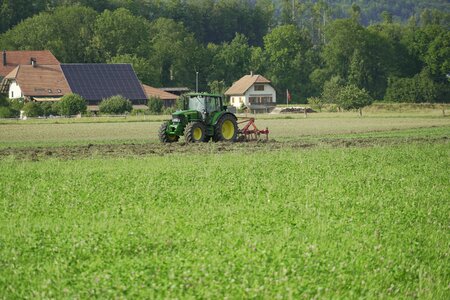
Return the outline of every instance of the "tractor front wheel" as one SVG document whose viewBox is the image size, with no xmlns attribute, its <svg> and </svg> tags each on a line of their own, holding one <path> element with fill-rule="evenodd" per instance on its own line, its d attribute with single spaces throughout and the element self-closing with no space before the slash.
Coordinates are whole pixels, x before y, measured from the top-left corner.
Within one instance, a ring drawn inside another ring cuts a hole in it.
<svg viewBox="0 0 450 300">
<path fill-rule="evenodd" d="M 175 135 L 172 135 L 167 133 L 167 129 L 169 125 L 169 122 L 165 122 L 162 124 L 161 125 L 158 133 L 159 139 L 162 143 L 171 143 L 176 142 L 179 140 L 179 136 Z"/>
<path fill-rule="evenodd" d="M 237 139 L 238 132 L 238 128 L 236 119 L 233 115 L 229 114 L 224 114 L 219 120 L 215 126 L 214 131 L 214 141 L 216 142 L 220 141 L 231 142 L 235 142 Z"/>
<path fill-rule="evenodd" d="M 186 125 L 184 132 L 185 139 L 187 143 L 189 143 L 204 142 L 206 138 L 206 128 L 204 124 L 200 122 L 191 122 Z"/>
</svg>

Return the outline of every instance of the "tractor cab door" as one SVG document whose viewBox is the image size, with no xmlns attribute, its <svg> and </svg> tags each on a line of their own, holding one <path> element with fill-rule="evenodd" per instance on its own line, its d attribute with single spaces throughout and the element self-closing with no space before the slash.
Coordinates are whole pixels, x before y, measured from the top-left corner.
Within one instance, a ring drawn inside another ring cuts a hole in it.
<svg viewBox="0 0 450 300">
<path fill-rule="evenodd" d="M 189 102 L 188 105 L 189 110 L 196 110 L 200 112 L 204 112 L 206 110 L 205 99 L 203 96 L 197 95 L 199 96 L 194 96 L 189 98 Z"/>
<path fill-rule="evenodd" d="M 211 97 L 207 97 L 206 102 L 206 109 L 208 114 L 211 114 L 212 112 L 221 111 L 221 108 L 222 102 L 220 97 L 213 97 L 209 96 Z"/>
</svg>

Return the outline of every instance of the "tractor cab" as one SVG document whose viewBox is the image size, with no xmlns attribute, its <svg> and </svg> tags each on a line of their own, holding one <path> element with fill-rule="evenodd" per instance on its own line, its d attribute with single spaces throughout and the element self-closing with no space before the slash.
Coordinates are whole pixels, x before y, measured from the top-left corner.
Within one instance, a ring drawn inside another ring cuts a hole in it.
<svg viewBox="0 0 450 300">
<path fill-rule="evenodd" d="M 184 110 L 195 110 L 202 113 L 211 113 L 215 111 L 223 111 L 227 109 L 223 105 L 222 97 L 220 95 L 201 93 L 192 93 L 184 96 Z"/>
</svg>

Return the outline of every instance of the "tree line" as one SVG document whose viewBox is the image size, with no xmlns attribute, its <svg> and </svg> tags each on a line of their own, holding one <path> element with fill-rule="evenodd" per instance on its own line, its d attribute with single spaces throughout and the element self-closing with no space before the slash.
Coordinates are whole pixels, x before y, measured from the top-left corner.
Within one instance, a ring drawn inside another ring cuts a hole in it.
<svg viewBox="0 0 450 300">
<path fill-rule="evenodd" d="M 357 5 L 349 5 L 344 17 L 335 19 L 336 12 L 331 5 L 333 1 L 303 1 L 292 9 L 292 1 L 244 1 L 240 0 L 134 1 L 69 1 L 34 1 L 30 9 L 39 12 L 27 18 L 0 35 L 0 48 L 9 50 L 48 49 L 63 63 L 101 62 L 131 63 L 141 82 L 154 86 L 182 86 L 195 87 L 196 72 L 199 72 L 199 89 L 221 93 L 240 77 L 251 72 L 263 75 L 271 79 L 281 102 L 288 88 L 295 102 L 304 102 L 308 99 L 330 103 L 337 102 L 336 95 L 345 95 L 357 88 L 372 99 L 399 102 L 448 102 L 450 98 L 448 75 L 450 71 L 450 15 L 446 10 L 426 9 L 404 21 L 386 10 L 378 14 L 381 21 L 366 25 L 363 9 Z M 4 1 L 0 13 L 8 12 L 8 4 L 23 5 L 29 1 Z M 346 4 L 352 1 L 339 1 Z"/>
</svg>

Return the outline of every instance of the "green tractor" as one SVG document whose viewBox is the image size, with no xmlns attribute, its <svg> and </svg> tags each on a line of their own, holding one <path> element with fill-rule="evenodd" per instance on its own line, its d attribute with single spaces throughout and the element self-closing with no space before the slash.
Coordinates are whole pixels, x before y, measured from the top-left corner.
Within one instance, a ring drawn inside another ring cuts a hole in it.
<svg viewBox="0 0 450 300">
<path fill-rule="evenodd" d="M 183 110 L 177 111 L 172 115 L 172 120 L 163 123 L 159 130 L 159 138 L 162 143 L 168 143 L 177 142 L 180 136 L 184 136 L 186 143 L 207 142 L 211 139 L 216 142 L 219 141 L 234 142 L 237 140 L 238 132 L 237 119 L 235 115 L 227 111 L 227 107 L 224 104 L 221 96 L 216 94 L 200 93 L 190 93 L 182 96 Z"/>
</svg>

